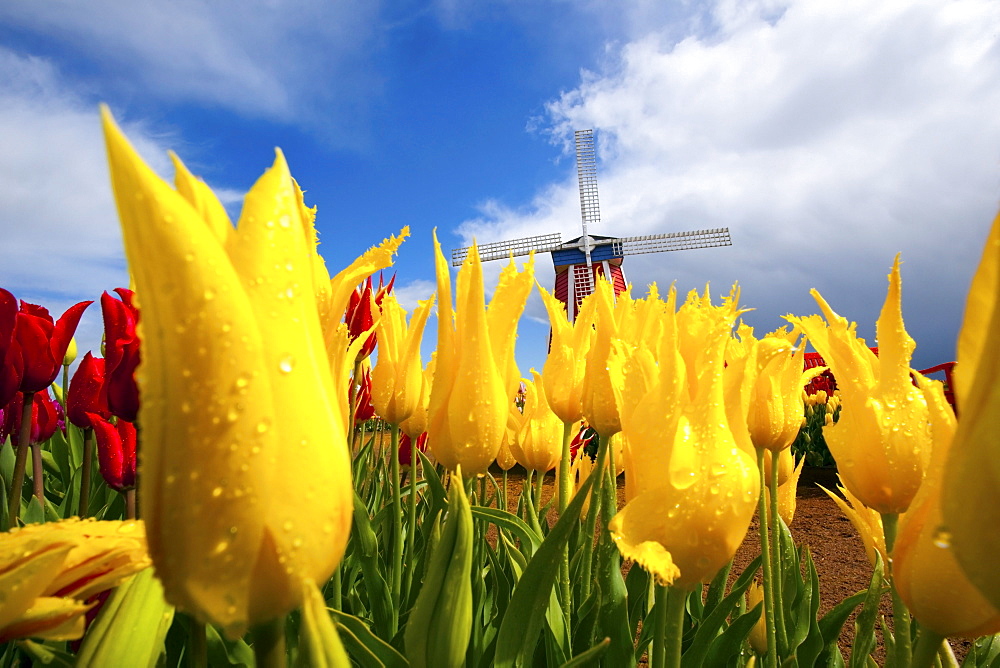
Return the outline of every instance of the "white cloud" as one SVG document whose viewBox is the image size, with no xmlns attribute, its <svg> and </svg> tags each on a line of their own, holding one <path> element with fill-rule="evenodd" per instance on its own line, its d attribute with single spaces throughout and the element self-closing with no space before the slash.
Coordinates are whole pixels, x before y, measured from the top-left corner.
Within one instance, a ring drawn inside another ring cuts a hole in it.
<svg viewBox="0 0 1000 668">
<path fill-rule="evenodd" d="M 986 0 L 958 0 L 948 3 L 799 1 L 783 3 L 741 3 L 717 2 L 708 21 L 690 20 L 659 29 L 622 46 L 604 71 L 584 74 L 580 85 L 549 104 L 550 123 L 556 139 L 564 142 L 574 128 L 597 127 L 599 140 L 599 176 L 603 225 L 592 233 L 624 236 L 729 226 L 734 247 L 628 258 L 625 271 L 633 281 L 677 282 L 681 291 L 712 281 L 718 294 L 739 278 L 747 305 L 758 306 L 762 326 L 773 327 L 783 312 L 815 310 L 807 289 L 817 286 L 836 308 L 870 331 L 885 293 L 885 277 L 895 252 L 903 252 L 904 312 L 918 342 L 933 357 L 951 357 L 967 283 L 998 202 L 1000 177 L 1000 63 L 1000 6 Z M 565 181 L 545 187 L 526 210 L 514 210 L 489 202 L 478 219 L 465 222 L 460 231 L 483 242 L 555 231 L 580 234 L 575 174 Z M 678 24 L 688 31 L 678 39 Z"/>
<path fill-rule="evenodd" d="M 417 306 L 419 301 L 425 300 L 432 296 L 435 292 L 437 287 L 435 282 L 428 280 L 419 279 L 403 284 L 398 281 L 394 283 L 393 292 L 400 304 L 409 311 L 413 311 Z"/>
<path fill-rule="evenodd" d="M 129 284 L 117 215 L 111 192 L 104 144 L 97 105 L 70 85 L 51 62 L 41 58 L 22 56 L 0 48 L 0 134 L 5 140 L 0 156 L 0 231 L 4 244 L 4 260 L 0 265 L 0 285 L 21 299 L 47 307 L 55 319 L 73 302 L 99 298 L 103 291 Z M 164 144 L 175 144 L 170 134 L 155 132 L 143 124 L 123 122 L 122 127 L 144 159 L 161 175 L 173 174 Z M 99 303 L 86 311 L 77 337 L 82 351 L 99 348 L 102 328 Z M 222 191 L 228 200 L 238 196 L 234 191 Z"/>
<path fill-rule="evenodd" d="M 380 3 L 359 0 L 331 3 L 320 0 L 248 0 L 236 6 L 192 0 L 119 2 L 107 0 L 80 3 L 69 0 L 55 0 L 43 3 L 2 3 L 0 17 L 7 28 L 41 36 L 37 48 L 44 52 L 65 47 L 73 50 L 77 75 L 86 80 L 95 65 L 102 74 L 100 84 L 103 89 L 114 82 L 119 95 L 173 103 L 190 103 L 233 110 L 240 114 L 320 126 L 321 114 L 336 114 L 346 125 L 354 116 L 353 112 L 381 85 L 370 69 L 369 48 L 376 37 L 374 18 Z M 340 139 L 350 140 L 350 132 Z"/>
</svg>

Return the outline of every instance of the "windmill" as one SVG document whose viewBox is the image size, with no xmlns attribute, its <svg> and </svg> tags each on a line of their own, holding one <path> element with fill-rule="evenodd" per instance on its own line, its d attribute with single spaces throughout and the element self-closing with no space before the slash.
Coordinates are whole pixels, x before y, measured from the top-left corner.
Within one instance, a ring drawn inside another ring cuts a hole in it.
<svg viewBox="0 0 1000 668">
<path fill-rule="evenodd" d="M 574 320 L 582 300 L 594 291 L 594 279 L 602 275 L 612 282 L 616 296 L 626 288 L 626 281 L 621 267 L 624 256 L 629 255 L 732 245 L 728 228 L 722 228 L 619 238 L 589 234 L 589 226 L 600 223 L 600 217 L 593 129 L 575 131 L 576 161 L 581 205 L 582 235 L 563 244 L 560 233 L 555 233 L 485 244 L 477 247 L 482 261 L 501 260 L 509 257 L 526 255 L 533 251 L 537 253 L 551 253 L 555 267 L 556 277 L 554 295 L 566 305 L 569 319 Z M 465 259 L 471 247 L 452 250 L 452 266 L 459 266 Z"/>
</svg>

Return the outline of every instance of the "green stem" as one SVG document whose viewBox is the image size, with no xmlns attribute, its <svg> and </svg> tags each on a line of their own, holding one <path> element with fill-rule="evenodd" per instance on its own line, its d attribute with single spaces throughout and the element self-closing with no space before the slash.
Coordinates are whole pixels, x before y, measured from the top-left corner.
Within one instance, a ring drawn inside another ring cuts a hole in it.
<svg viewBox="0 0 1000 668">
<path fill-rule="evenodd" d="M 332 581 L 331 599 L 329 602 L 330 607 L 336 610 L 342 610 L 343 605 L 342 598 L 343 583 L 342 566 L 338 565 L 333 574 Z"/>
<path fill-rule="evenodd" d="M 665 668 L 680 668 L 682 653 L 683 627 L 687 596 L 687 592 L 679 588 L 665 587 L 666 605 L 664 619 L 661 623 L 661 636 L 662 657 L 663 661 L 659 665 Z"/>
<path fill-rule="evenodd" d="M 390 425 L 390 432 L 391 438 L 390 453 L 393 519 L 392 567 L 391 574 L 392 600 L 398 603 L 393 606 L 392 623 L 391 629 L 394 636 L 398 629 L 401 586 L 402 582 L 402 562 L 403 548 L 402 525 L 402 514 L 398 449 L 399 445 L 399 430 L 397 425 Z"/>
<path fill-rule="evenodd" d="M 538 471 L 535 479 L 534 498 L 535 510 L 536 514 L 539 514 L 541 509 L 541 499 L 544 483 L 545 471 Z"/>
<path fill-rule="evenodd" d="M 257 668 L 286 668 L 287 664 L 285 644 L 285 618 L 282 616 L 257 626 L 253 630 L 253 646 Z"/>
<path fill-rule="evenodd" d="M 90 489 L 91 485 L 92 464 L 94 456 L 95 437 L 93 429 L 88 427 L 84 432 L 83 455 L 81 466 L 81 484 L 78 515 L 82 518 L 88 516 L 89 510 Z"/>
<path fill-rule="evenodd" d="M 124 491 L 122 493 L 124 497 L 126 509 L 126 519 L 137 519 L 136 498 L 136 489 L 132 488 Z"/>
<path fill-rule="evenodd" d="M 414 558 L 416 551 L 416 520 L 417 474 L 417 439 L 412 439 L 410 453 L 409 487 L 408 506 L 408 521 L 406 547 L 406 557 L 404 562 L 410 566 L 414 563 Z M 404 600 L 409 600 L 409 594 L 411 590 L 413 571 L 412 567 L 408 567 L 405 574 L 405 595 Z"/>
<path fill-rule="evenodd" d="M 912 654 L 910 632 L 910 615 L 895 586 L 894 580 L 892 552 L 894 547 L 898 526 L 898 513 L 882 513 L 882 519 L 886 550 L 889 555 L 889 562 L 888 575 L 892 598 L 894 643 L 897 668 L 905 668 L 911 666 Z"/>
<path fill-rule="evenodd" d="M 952 648 L 947 639 L 944 639 L 938 647 L 938 655 L 940 659 L 941 666 L 944 668 L 959 668 L 959 664 Z"/>
<path fill-rule="evenodd" d="M 594 537 L 596 529 L 598 516 L 601 512 L 601 486 L 594 484 L 591 489 L 591 498 L 588 513 L 585 520 L 584 539 L 582 562 L 582 572 L 584 579 L 582 583 L 582 599 L 586 600 L 590 593 L 593 579 L 592 570 L 594 547 Z M 606 440 L 602 439 L 599 442 L 596 464 L 590 475 L 595 476 L 601 476 L 608 456 L 608 446 Z M 588 456 L 581 449 L 577 457 Z M 594 481 L 603 480 L 602 476 L 598 477 Z"/>
<path fill-rule="evenodd" d="M 567 508 L 572 491 L 572 482 L 570 466 L 570 447 L 576 423 L 564 423 L 563 439 L 560 466 L 558 472 L 558 498 L 560 518 Z M 566 632 L 566 637 L 572 638 L 571 626 L 573 605 L 570 582 L 570 548 L 568 542 L 563 550 L 562 561 L 560 565 L 560 587 Z"/>
<path fill-rule="evenodd" d="M 759 532 L 761 547 L 763 574 L 763 585 L 768 651 L 765 656 L 766 664 L 769 668 L 777 668 L 778 662 L 778 651 L 776 627 L 774 592 L 774 576 L 771 566 L 769 541 L 768 537 L 767 504 L 765 494 L 766 480 L 764 461 L 764 448 L 756 448 L 760 485 L 760 493 L 758 505 Z"/>
<path fill-rule="evenodd" d="M 780 517 L 778 510 L 778 496 L 777 492 L 779 472 L 778 457 L 777 453 L 771 452 L 771 478 L 769 482 L 770 511 L 769 522 L 769 528 L 771 536 L 770 547 L 771 570 L 773 579 L 773 593 L 778 655 L 784 657 L 788 651 L 788 643 L 787 630 L 785 625 L 782 584 L 783 571 L 782 564 L 782 552 L 779 527 Z"/>
<path fill-rule="evenodd" d="M 192 617 L 189 617 L 189 625 L 188 664 L 189 668 L 208 668 L 206 626 L 205 624 L 196 620 Z"/>
<path fill-rule="evenodd" d="M 917 638 L 916 645 L 914 649 L 912 665 L 916 668 L 928 668 L 934 665 L 944 638 L 925 627 L 921 627 L 918 633 Z"/>
<path fill-rule="evenodd" d="M 69 377 L 68 374 L 69 365 L 64 364 L 62 367 L 62 390 L 61 395 L 59 398 L 59 402 L 63 410 L 65 415 L 67 406 L 68 390 Z"/>
<path fill-rule="evenodd" d="M 11 488 L 9 492 L 8 509 L 9 527 L 13 528 L 17 526 L 20 510 L 22 492 L 29 449 L 33 398 L 34 392 L 24 392 L 23 397 L 23 403 L 20 429 Z"/>
<path fill-rule="evenodd" d="M 502 490 L 500 494 L 500 500 L 498 505 L 504 510 L 509 510 L 507 494 L 508 480 L 508 472 L 505 468 L 502 473 Z"/>
<path fill-rule="evenodd" d="M 33 494 L 39 502 L 40 507 L 44 509 L 45 505 L 42 452 L 41 449 L 41 443 L 31 443 L 32 465 L 32 472 Z"/>
</svg>

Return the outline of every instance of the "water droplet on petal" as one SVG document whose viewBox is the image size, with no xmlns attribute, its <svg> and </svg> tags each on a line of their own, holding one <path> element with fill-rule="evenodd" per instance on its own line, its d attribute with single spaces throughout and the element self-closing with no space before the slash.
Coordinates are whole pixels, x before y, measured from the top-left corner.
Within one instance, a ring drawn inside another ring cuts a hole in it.
<svg viewBox="0 0 1000 668">
<path fill-rule="evenodd" d="M 279 363 L 279 370 L 283 373 L 290 373 L 294 368 L 295 362 L 294 358 L 290 354 L 281 359 Z"/>
</svg>

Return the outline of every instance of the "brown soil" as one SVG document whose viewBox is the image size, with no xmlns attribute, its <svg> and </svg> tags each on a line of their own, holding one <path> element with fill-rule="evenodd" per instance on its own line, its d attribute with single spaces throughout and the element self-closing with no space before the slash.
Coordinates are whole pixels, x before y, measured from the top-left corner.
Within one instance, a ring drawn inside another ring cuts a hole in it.
<svg viewBox="0 0 1000 668">
<path fill-rule="evenodd" d="M 853 526 L 836 505 L 817 485 L 834 491 L 838 482 L 836 472 L 832 469 L 806 467 L 803 472 L 798 487 L 796 510 L 790 529 L 796 542 L 802 546 L 808 546 L 817 569 L 820 582 L 820 615 L 824 614 L 843 599 L 867 587 L 872 574 L 872 568 L 867 559 L 861 540 Z M 757 517 L 754 518 L 746 538 L 734 558 L 734 574 L 738 574 L 760 551 Z M 523 486 L 524 471 L 517 467 L 508 473 L 508 494 L 511 504 L 515 504 Z M 854 634 L 854 614 L 844 626 L 839 645 L 846 659 L 849 653 Z M 552 472 L 545 478 L 541 501 L 544 506 L 554 494 L 554 477 Z M 892 611 L 889 597 L 885 596 L 879 611 L 891 628 Z M 952 646 L 960 662 L 968 650 L 969 641 L 952 641 Z M 619 508 L 624 505 L 624 478 L 619 476 L 618 493 Z M 880 665 L 884 662 L 882 642 L 879 636 L 876 658 Z M 493 472 L 499 481 L 501 473 L 499 469 Z M 552 512 L 549 517 L 550 524 L 556 520 Z"/>
</svg>

